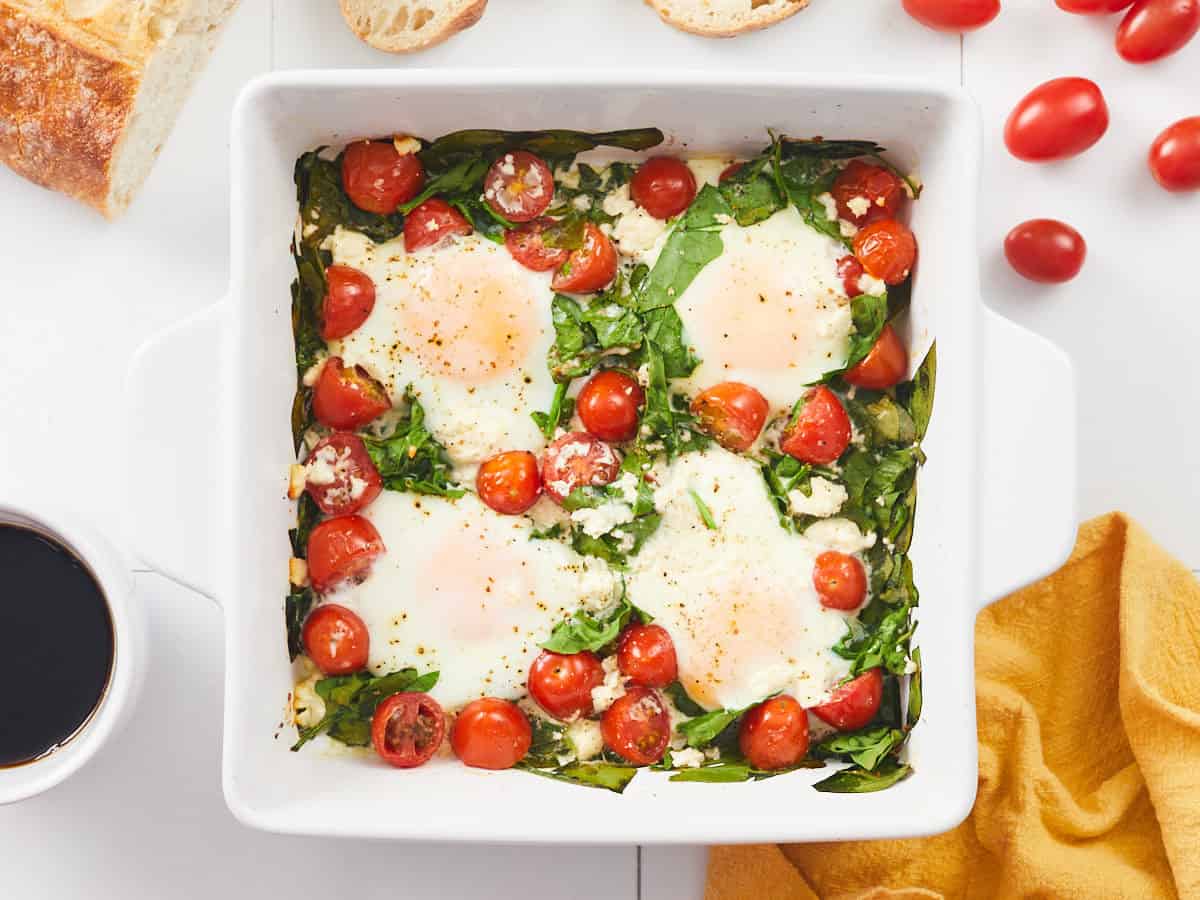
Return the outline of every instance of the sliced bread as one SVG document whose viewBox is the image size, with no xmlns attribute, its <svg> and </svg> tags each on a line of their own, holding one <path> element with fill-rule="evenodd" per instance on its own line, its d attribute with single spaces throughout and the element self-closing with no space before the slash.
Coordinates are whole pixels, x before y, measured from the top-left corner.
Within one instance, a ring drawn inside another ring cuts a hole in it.
<svg viewBox="0 0 1200 900">
<path fill-rule="evenodd" d="M 487 0 L 339 0 L 343 17 L 358 37 L 375 48 L 388 52 L 399 53 L 415 52 L 440 43 L 479 21 L 487 5 Z"/>
<path fill-rule="evenodd" d="M 665 22 L 684 31 L 711 37 L 732 37 L 745 32 L 768 27 L 797 13 L 808 4 L 808 0 L 646 0 L 647 4 L 656 10 Z"/>
</svg>

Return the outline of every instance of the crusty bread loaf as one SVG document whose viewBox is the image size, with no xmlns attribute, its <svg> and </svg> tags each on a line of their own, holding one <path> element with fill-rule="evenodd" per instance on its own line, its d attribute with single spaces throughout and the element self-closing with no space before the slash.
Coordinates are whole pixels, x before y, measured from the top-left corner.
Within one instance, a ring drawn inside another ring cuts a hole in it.
<svg viewBox="0 0 1200 900">
<path fill-rule="evenodd" d="M 712 37 L 732 37 L 745 32 L 770 26 L 791 16 L 807 6 L 808 0 L 646 0 L 647 4 L 654 8 L 665 22 L 687 32 Z"/>
<path fill-rule="evenodd" d="M 0 0 L 0 160 L 28 179 L 87 203 L 111 219 L 123 211 L 147 176 L 194 81 L 215 45 L 218 30 L 238 0 Z"/>
<path fill-rule="evenodd" d="M 487 5 L 487 0 L 339 0 L 344 18 L 359 38 L 378 49 L 395 53 L 413 52 L 438 44 L 479 21 Z"/>
</svg>

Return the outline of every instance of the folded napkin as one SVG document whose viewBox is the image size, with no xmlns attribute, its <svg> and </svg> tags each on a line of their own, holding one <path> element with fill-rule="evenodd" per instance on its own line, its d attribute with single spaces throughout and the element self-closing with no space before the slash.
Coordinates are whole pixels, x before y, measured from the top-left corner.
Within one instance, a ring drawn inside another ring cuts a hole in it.
<svg viewBox="0 0 1200 900">
<path fill-rule="evenodd" d="M 1110 514 L 1083 525 L 1072 557 L 1059 572 L 991 606 L 979 616 L 976 629 L 979 760 L 979 795 L 968 821 L 945 835 L 913 840 L 713 848 L 705 900 L 847 900 L 851 898 L 1161 898 L 1200 898 L 1200 583 L 1124 515 Z"/>
</svg>

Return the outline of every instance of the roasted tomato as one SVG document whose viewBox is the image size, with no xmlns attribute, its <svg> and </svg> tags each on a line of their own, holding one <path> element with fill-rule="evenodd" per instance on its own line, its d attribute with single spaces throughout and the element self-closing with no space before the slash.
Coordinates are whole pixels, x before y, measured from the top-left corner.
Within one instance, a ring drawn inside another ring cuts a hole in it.
<svg viewBox="0 0 1200 900">
<path fill-rule="evenodd" d="M 344 675 L 364 669 L 369 659 L 369 632 L 363 620 L 354 612 L 340 605 L 330 603 L 317 606 L 306 619 L 302 631 L 302 640 L 308 656 L 324 675 Z"/>
<path fill-rule="evenodd" d="M 374 282 L 364 273 L 351 267 L 339 265 L 332 265 L 326 268 L 327 292 L 324 298 L 322 335 L 326 341 L 344 337 L 360 327 L 369 316 L 374 306 L 376 294 Z"/>
<path fill-rule="evenodd" d="M 691 404 L 691 411 L 704 431 L 709 434 L 722 446 L 734 452 L 744 452 L 752 446 L 762 429 L 769 411 L 768 401 L 759 391 L 748 385 L 737 382 L 724 382 L 706 389 L 695 396 Z"/>
<path fill-rule="evenodd" d="M 852 160 L 835 179 L 831 192 L 837 204 L 839 217 L 860 227 L 876 220 L 895 218 L 907 194 L 899 177 L 886 168 L 859 160 Z"/>
<path fill-rule="evenodd" d="M 1079 273 L 1086 256 L 1086 243 L 1078 231 L 1061 221 L 1050 219 L 1035 219 L 1023 223 L 1013 228 L 1006 237 L 1004 244 L 1005 255 L 1015 271 L 1031 281 L 1046 283 L 1059 283 L 1071 280 Z"/>
<path fill-rule="evenodd" d="M 720 183 L 724 182 L 738 173 L 745 165 L 743 162 L 733 162 L 724 169 L 720 174 L 717 181 Z"/>
<path fill-rule="evenodd" d="M 1188 43 L 1200 29 L 1200 0 L 1137 0 L 1120 23 L 1116 37 L 1116 49 L 1121 57 L 1130 63 L 1148 63 L 1175 53 Z"/>
<path fill-rule="evenodd" d="M 460 711 L 454 722 L 450 737 L 452 749 L 457 757 L 468 766 L 496 770 L 511 768 L 525 756 L 530 747 L 532 739 L 531 725 L 523 712 L 512 702 L 495 698 L 483 698 L 470 703 Z"/>
<path fill-rule="evenodd" d="M 425 693 L 397 693 L 383 700 L 376 709 L 372 720 L 371 735 L 374 748 L 378 755 L 388 763 L 398 768 L 412 768 L 424 764 L 438 751 L 445 734 L 445 715 L 437 701 Z"/>
<path fill-rule="evenodd" d="M 404 222 L 404 239 L 406 252 L 411 252 L 437 245 L 452 235 L 466 236 L 472 233 L 473 227 L 460 212 L 443 200 L 433 197 L 423 202 L 409 213 Z"/>
<path fill-rule="evenodd" d="M 344 515 L 361 511 L 377 497 L 382 489 L 382 480 L 361 439 L 352 433 L 337 432 L 324 438 L 313 448 L 306 461 L 306 490 L 323 513 L 329 516 Z"/>
<path fill-rule="evenodd" d="M 1055 0 L 1058 7 L 1068 12 L 1078 14 L 1111 14 L 1122 10 L 1132 4 L 1133 0 Z"/>
<path fill-rule="evenodd" d="M 507 152 L 492 164 L 484 179 L 484 199 L 495 212 L 512 222 L 526 222 L 537 218 L 543 214 L 552 202 L 555 189 L 552 172 L 543 160 L 531 152 L 520 150 Z"/>
<path fill-rule="evenodd" d="M 585 227 L 583 246 L 570 252 L 568 259 L 553 277 L 552 286 L 553 290 L 571 293 L 589 293 L 599 291 L 608 286 L 615 277 L 617 269 L 617 253 L 610 239 L 594 223 L 588 222 Z"/>
<path fill-rule="evenodd" d="M 307 547 L 308 572 L 313 588 L 320 594 L 348 580 L 359 580 L 365 576 L 376 558 L 386 551 L 381 537 L 370 521 L 359 515 L 347 515 L 327 519 L 317 524 L 310 534 Z"/>
<path fill-rule="evenodd" d="M 895 220 L 886 219 L 873 222 L 858 231 L 853 240 L 854 254 L 868 273 L 890 285 L 898 285 L 907 278 L 916 259 L 917 247 L 914 235 L 906 225 Z"/>
<path fill-rule="evenodd" d="M 505 245 L 515 260 L 525 267 L 534 271 L 548 271 L 560 268 L 568 259 L 571 252 L 564 248 L 545 246 L 542 235 L 546 229 L 555 224 L 555 220 L 548 218 L 539 218 L 521 225 L 505 233 Z"/>
<path fill-rule="evenodd" d="M 891 325 L 887 324 L 883 328 L 874 346 L 862 360 L 843 374 L 843 379 L 852 385 L 873 390 L 884 390 L 897 384 L 907 372 L 908 362 L 907 352 L 903 344 Z"/>
<path fill-rule="evenodd" d="M 516 515 L 527 511 L 536 501 L 541 491 L 541 481 L 535 456 L 527 451 L 507 451 L 494 456 L 484 461 L 477 470 L 476 487 L 479 497 L 491 508 L 505 515 Z"/>
<path fill-rule="evenodd" d="M 934 30 L 953 32 L 962 32 L 974 30 L 991 22 L 999 13 L 1001 8 L 1000 0 L 903 0 L 903 7 L 908 14 L 922 24 Z"/>
<path fill-rule="evenodd" d="M 575 408 L 588 432 L 601 440 L 613 442 L 629 441 L 636 436 L 639 422 L 639 412 L 645 400 L 645 394 L 637 380 L 625 373 L 610 368 L 597 373 L 588 380 L 578 395 Z"/>
<path fill-rule="evenodd" d="M 633 686 L 612 704 L 601 719 L 601 732 L 605 745 L 633 765 L 651 765 L 661 760 L 669 744 L 671 728 L 669 713 L 657 692 L 648 688 Z"/>
<path fill-rule="evenodd" d="M 1004 133 L 1005 143 L 1012 155 L 1026 162 L 1042 162 L 1064 159 L 1083 152 L 1095 144 L 1106 132 L 1109 122 L 1109 112 L 1101 89 L 1087 78 L 1065 77 L 1050 80 L 1033 89 L 1016 106 L 1006 122 Z"/>
<path fill-rule="evenodd" d="M 1200 115 L 1178 121 L 1171 125 L 1156 138 L 1149 154 L 1149 163 L 1152 174 L 1161 186 L 1171 192 L 1182 192 L 1200 190 Z"/>
<path fill-rule="evenodd" d="M 881 704 L 883 679 L 881 668 L 873 668 L 847 683 L 835 688 L 828 702 L 811 708 L 813 714 L 831 726 L 844 731 L 856 730 L 866 726 L 874 718 Z"/>
<path fill-rule="evenodd" d="M 749 710 L 744 716 L 739 730 L 739 746 L 746 758 L 754 768 L 767 771 L 785 768 L 795 765 L 808 753 L 809 733 L 806 711 L 791 695 L 781 695 L 770 699 Z"/>
<path fill-rule="evenodd" d="M 585 432 L 571 432 L 556 439 L 543 451 L 542 464 L 542 477 L 545 493 L 557 503 L 561 504 L 570 493 L 577 488 L 587 486 L 601 486 L 613 482 L 620 472 L 621 460 L 617 454 L 609 445 Z"/>
<path fill-rule="evenodd" d="M 786 429 L 781 439 L 781 450 L 801 461 L 817 465 L 826 465 L 837 460 L 849 445 L 852 433 L 850 420 L 837 396 L 825 386 L 819 386 L 809 390 L 801 401 L 799 413 Z"/>
<path fill-rule="evenodd" d="M 398 206 L 414 198 L 422 189 L 424 182 L 424 169 L 416 154 L 399 154 L 392 143 L 360 141 L 347 146 L 342 159 L 342 178 L 344 190 L 352 202 L 358 207 L 369 212 L 385 215 L 395 212 Z"/>
<path fill-rule="evenodd" d="M 558 654 L 544 649 L 531 666 L 528 683 L 528 691 L 533 700 L 552 717 L 565 720 L 577 715 L 589 715 L 593 710 L 592 689 L 602 684 L 605 677 L 603 668 L 597 656 L 590 652 L 570 654 Z"/>
<path fill-rule="evenodd" d="M 385 389 L 360 366 L 346 368 L 337 356 L 326 361 L 315 386 L 312 398 L 312 412 L 321 424 L 336 430 L 352 430 L 366 424 L 392 407 Z"/>
<path fill-rule="evenodd" d="M 630 195 L 633 200 L 655 218 L 665 220 L 681 213 L 688 208 L 698 191 L 694 175 L 686 163 L 676 158 L 668 157 L 656 157 L 648 160 L 639 167 L 630 182 Z"/>
<path fill-rule="evenodd" d="M 663 627 L 654 624 L 629 626 L 622 634 L 618 643 L 618 667 L 620 672 L 630 678 L 633 683 L 647 687 L 664 687 L 677 679 L 676 651 L 670 635 Z"/>
<path fill-rule="evenodd" d="M 812 575 L 812 581 L 821 605 L 826 608 L 847 611 L 857 609 L 865 599 L 867 591 L 867 579 L 865 570 L 861 562 L 853 556 L 836 551 L 826 551 L 816 557 Z"/>
<path fill-rule="evenodd" d="M 847 254 L 839 259 L 837 263 L 837 274 L 842 280 L 846 296 L 853 299 L 863 293 L 860 284 L 860 280 L 864 273 L 863 265 L 852 255 Z"/>
</svg>

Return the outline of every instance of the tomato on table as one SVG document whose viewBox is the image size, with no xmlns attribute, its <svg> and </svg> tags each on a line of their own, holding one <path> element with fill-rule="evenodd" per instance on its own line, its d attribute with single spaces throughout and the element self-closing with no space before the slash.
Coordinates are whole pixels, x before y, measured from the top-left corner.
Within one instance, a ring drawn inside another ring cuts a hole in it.
<svg viewBox="0 0 1200 900">
<path fill-rule="evenodd" d="M 550 247 L 543 242 L 542 233 L 548 228 L 556 224 L 555 220 L 550 218 L 538 218 L 507 231 L 505 235 L 505 245 L 515 260 L 526 268 L 535 271 L 549 271 L 561 267 L 568 259 L 570 251 L 564 248 Z"/>
<path fill-rule="evenodd" d="M 1065 159 L 1080 154 L 1095 144 L 1106 132 L 1109 122 L 1109 112 L 1101 89 L 1092 81 L 1077 76 L 1051 79 L 1035 88 L 1019 101 L 1006 121 L 1004 135 L 1006 145 L 1012 155 L 1026 162 L 1041 162 Z"/>
<path fill-rule="evenodd" d="M 664 220 L 680 214 L 689 207 L 697 192 L 696 180 L 690 168 L 681 160 L 671 157 L 654 157 L 646 161 L 637 170 L 630 181 L 630 195 L 634 202 L 655 218 Z"/>
<path fill-rule="evenodd" d="M 326 341 L 344 337 L 360 327 L 369 316 L 375 304 L 376 294 L 374 283 L 368 275 L 352 267 L 340 265 L 330 265 L 325 270 L 327 289 L 323 304 L 322 336 Z"/>
<path fill-rule="evenodd" d="M 999 14 L 1001 7 L 999 0 L 903 0 L 903 7 L 910 16 L 922 24 L 934 30 L 953 32 L 962 32 L 977 29 L 989 23 Z"/>
<path fill-rule="evenodd" d="M 845 372 L 842 377 L 847 383 L 860 387 L 873 390 L 884 390 L 897 384 L 906 374 L 908 366 L 908 357 L 906 348 L 890 324 L 885 324 L 878 338 L 866 357 Z"/>
<path fill-rule="evenodd" d="M 404 692 L 391 695 L 380 703 L 373 716 L 371 730 L 372 743 L 376 752 L 384 761 L 397 768 L 412 768 L 424 764 L 437 752 L 445 735 L 445 715 L 440 705 L 428 693 Z"/>
<path fill-rule="evenodd" d="M 359 208 L 376 214 L 389 215 L 396 211 L 398 206 L 414 198 L 422 189 L 426 176 L 419 158 L 414 154 L 399 154 L 392 143 L 373 141 L 360 141 L 347 146 L 342 158 L 342 177 L 343 187 L 351 201 Z"/>
<path fill-rule="evenodd" d="M 1058 7 L 1066 12 L 1089 15 L 1098 14 L 1111 14 L 1122 10 L 1132 4 L 1135 0 L 1055 0 Z"/>
<path fill-rule="evenodd" d="M 513 702 L 495 698 L 483 698 L 469 703 L 460 711 L 453 724 L 450 737 L 452 749 L 461 762 L 469 766 L 494 770 L 510 769 L 525 756 L 532 742 L 532 729 L 527 717 Z"/>
<path fill-rule="evenodd" d="M 866 726 L 875 716 L 881 704 L 883 680 L 881 668 L 873 668 L 854 679 L 836 688 L 827 702 L 811 708 L 812 713 L 826 723 L 842 731 L 856 730 Z"/>
<path fill-rule="evenodd" d="M 809 390 L 802 399 L 798 417 L 785 429 L 780 446 L 784 452 L 803 462 L 818 465 L 826 465 L 837 460 L 849 445 L 852 433 L 850 420 L 837 396 L 825 386 L 819 386 Z"/>
<path fill-rule="evenodd" d="M 739 382 L 723 382 L 702 391 L 693 398 L 690 408 L 703 430 L 714 438 L 720 445 L 733 452 L 744 452 L 752 446 L 762 429 L 769 411 L 768 401 L 756 388 Z"/>
<path fill-rule="evenodd" d="M 643 687 L 633 686 L 613 703 L 601 718 L 601 734 L 605 745 L 630 763 L 641 766 L 654 764 L 661 760 L 669 744 L 671 727 L 669 714 L 663 701 L 656 691 Z"/>
<path fill-rule="evenodd" d="M 812 582 L 821 604 L 825 608 L 846 611 L 857 609 L 865 600 L 867 592 L 867 576 L 862 563 L 853 556 L 836 551 L 825 551 L 817 556 L 812 573 Z"/>
<path fill-rule="evenodd" d="M 317 606 L 306 619 L 302 631 L 302 640 L 308 656 L 324 675 L 346 675 L 366 668 L 369 656 L 369 635 L 367 627 L 361 618 L 351 610 L 341 605 L 329 603 Z"/>
<path fill-rule="evenodd" d="M 484 197 L 489 206 L 499 215 L 512 222 L 528 222 L 542 215 L 551 204 L 555 189 L 552 172 L 547 164 L 535 154 L 521 149 L 506 153 L 493 163 L 484 178 Z"/>
<path fill-rule="evenodd" d="M 323 593 L 346 581 L 363 579 L 377 557 L 385 552 L 385 547 L 377 530 L 370 521 L 359 515 L 346 515 L 327 519 L 317 524 L 310 534 L 307 546 L 308 573 L 313 587 L 318 593 Z"/>
<path fill-rule="evenodd" d="M 502 514 L 515 515 L 525 512 L 535 503 L 541 491 L 541 481 L 535 455 L 527 451 L 508 451 L 496 455 L 484 461 L 477 470 L 476 489 L 479 496 L 490 508 Z"/>
<path fill-rule="evenodd" d="M 753 768 L 769 771 L 790 767 L 801 761 L 807 753 L 809 745 L 809 731 L 806 711 L 794 697 L 785 694 L 770 699 L 749 710 L 744 716 L 739 731 L 739 747 Z"/>
<path fill-rule="evenodd" d="M 862 294 L 863 292 L 860 286 L 860 280 L 864 273 L 864 269 L 861 263 L 850 253 L 837 260 L 837 275 L 841 278 L 846 296 L 852 299 Z"/>
<path fill-rule="evenodd" d="M 1156 138 L 1150 150 L 1149 161 L 1151 172 L 1160 185 L 1168 191 L 1179 192 L 1200 190 L 1200 115 L 1180 120 L 1167 128 Z"/>
<path fill-rule="evenodd" d="M 1050 219 L 1037 219 L 1027 221 L 1013 228 L 1005 238 L 1004 249 L 1008 261 L 1019 274 L 1032 281 L 1044 283 L 1059 283 L 1068 281 L 1078 274 L 1086 258 L 1086 243 L 1078 231 L 1061 221 Z"/>
<path fill-rule="evenodd" d="M 1154 61 L 1177 52 L 1192 39 L 1200 28 L 1200 0 L 1137 0 L 1120 23 L 1116 36 L 1116 48 L 1119 55 L 1128 62 L 1141 64 Z"/>
<path fill-rule="evenodd" d="M 453 235 L 465 236 L 472 233 L 473 227 L 461 213 L 444 200 L 434 197 L 428 199 L 412 210 L 404 220 L 404 240 L 406 252 L 411 252 L 436 245 Z"/>
<path fill-rule="evenodd" d="M 553 277 L 552 286 L 553 290 L 571 293 L 589 293 L 601 290 L 609 285 L 615 277 L 617 269 L 617 252 L 612 242 L 594 223 L 588 222 L 585 227 L 583 246 L 570 252 L 567 260 Z"/>
<path fill-rule="evenodd" d="M 346 432 L 336 432 L 318 441 L 308 456 L 306 462 L 306 490 L 323 513 L 330 517 L 358 512 L 373 502 L 382 490 L 382 480 L 361 439 L 356 435 Z"/>
<path fill-rule="evenodd" d="M 360 366 L 345 367 L 340 357 L 332 357 L 326 361 L 314 388 L 312 399 L 312 411 L 317 420 L 327 427 L 338 430 L 351 430 L 366 424 L 391 408 L 391 404 L 385 389 Z"/>
<path fill-rule="evenodd" d="M 625 373 L 611 368 L 597 373 L 587 381 L 577 397 L 575 409 L 588 432 L 601 440 L 613 442 L 629 441 L 636 436 L 639 422 L 639 412 L 645 401 L 644 391 L 636 379 Z"/>
<path fill-rule="evenodd" d="M 916 259 L 917 247 L 914 235 L 906 225 L 895 220 L 886 219 L 873 222 L 858 231 L 853 240 L 853 252 L 866 272 L 890 285 L 898 285 L 907 278 Z"/>
<path fill-rule="evenodd" d="M 851 160 L 836 178 L 830 191 L 837 204 L 839 217 L 859 227 L 877 220 L 895 218 L 899 211 L 906 196 L 904 186 L 900 178 L 887 168 L 859 160 Z"/>
<path fill-rule="evenodd" d="M 619 671 L 630 678 L 633 683 L 646 687 L 664 687 L 677 679 L 677 659 L 674 644 L 667 630 L 657 624 L 640 624 L 627 627 L 619 639 L 617 653 Z"/>
<path fill-rule="evenodd" d="M 620 473 L 621 461 L 617 454 L 608 444 L 585 432 L 569 432 L 550 443 L 543 452 L 542 463 L 542 477 L 545 493 L 557 503 L 561 504 L 570 493 L 577 488 L 587 486 L 601 486 L 612 483 Z"/>
<path fill-rule="evenodd" d="M 543 650 L 531 666 L 528 682 L 528 691 L 532 699 L 551 716 L 565 720 L 577 715 L 589 715 L 593 710 L 592 689 L 602 684 L 605 677 L 604 671 L 599 659 L 594 653 L 587 651 L 571 654 L 561 654 Z"/>
</svg>

